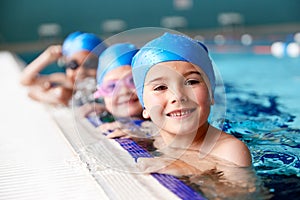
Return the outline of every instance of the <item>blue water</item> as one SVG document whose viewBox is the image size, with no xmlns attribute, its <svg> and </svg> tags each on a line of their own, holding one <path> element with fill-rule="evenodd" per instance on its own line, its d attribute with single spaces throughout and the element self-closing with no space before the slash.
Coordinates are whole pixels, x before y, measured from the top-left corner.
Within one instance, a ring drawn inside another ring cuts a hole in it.
<svg viewBox="0 0 300 200">
<path fill-rule="evenodd" d="M 271 55 L 233 54 L 213 54 L 212 56 L 223 80 L 226 92 L 226 113 L 224 130 L 234 135 L 245 142 L 248 146 L 251 152 L 253 159 L 253 165 L 257 173 L 262 179 L 264 183 L 274 195 L 272 199 L 293 198 L 298 198 L 300 191 L 300 107 L 299 103 L 300 97 L 300 58 L 276 58 Z"/>
</svg>

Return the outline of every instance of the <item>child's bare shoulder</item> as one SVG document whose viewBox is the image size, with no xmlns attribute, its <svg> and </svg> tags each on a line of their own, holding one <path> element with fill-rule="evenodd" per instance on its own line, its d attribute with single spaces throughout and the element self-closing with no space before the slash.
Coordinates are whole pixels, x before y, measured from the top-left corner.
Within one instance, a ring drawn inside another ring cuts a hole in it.
<svg viewBox="0 0 300 200">
<path fill-rule="evenodd" d="M 217 156 L 234 163 L 240 166 L 250 166 L 251 164 L 251 156 L 248 148 L 245 143 L 233 136 L 224 132 L 222 132 L 219 139 L 216 144 L 214 150 L 214 154 Z"/>
</svg>

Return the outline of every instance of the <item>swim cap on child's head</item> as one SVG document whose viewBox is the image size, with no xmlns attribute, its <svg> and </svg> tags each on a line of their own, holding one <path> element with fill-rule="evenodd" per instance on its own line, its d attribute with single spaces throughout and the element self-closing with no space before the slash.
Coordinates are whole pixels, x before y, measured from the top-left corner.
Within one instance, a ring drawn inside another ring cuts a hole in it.
<svg viewBox="0 0 300 200">
<path fill-rule="evenodd" d="M 134 57 L 132 61 L 132 70 L 134 81 L 136 86 L 137 94 L 142 105 L 144 107 L 143 95 L 144 83 L 146 75 L 149 70 L 152 66 L 162 62 L 173 61 L 185 61 L 190 62 L 200 67 L 205 74 L 208 78 L 210 86 L 208 85 L 210 92 L 212 98 L 215 86 L 215 77 L 213 68 L 211 60 L 210 60 L 206 46 L 200 42 L 192 39 L 186 36 L 173 34 L 169 33 L 165 33 L 165 34 L 149 42 L 143 46 L 140 50 Z"/>
<path fill-rule="evenodd" d="M 97 56 L 98 57 L 106 48 L 106 46 L 101 39 L 94 34 L 90 33 L 83 33 L 78 31 L 70 34 L 66 37 L 62 46 L 62 52 L 64 56 L 69 57 L 73 55 L 75 53 L 79 51 L 87 51 L 91 52 Z"/>
<path fill-rule="evenodd" d="M 135 46 L 135 45 L 128 43 L 118 43 L 120 44 L 115 44 L 109 47 L 100 55 L 98 64 L 97 75 L 97 85 L 101 85 L 103 81 L 103 79 L 108 72 L 119 67 L 121 67 L 125 65 L 131 65 L 131 62 L 133 57 L 136 53 L 138 50 Z"/>
</svg>

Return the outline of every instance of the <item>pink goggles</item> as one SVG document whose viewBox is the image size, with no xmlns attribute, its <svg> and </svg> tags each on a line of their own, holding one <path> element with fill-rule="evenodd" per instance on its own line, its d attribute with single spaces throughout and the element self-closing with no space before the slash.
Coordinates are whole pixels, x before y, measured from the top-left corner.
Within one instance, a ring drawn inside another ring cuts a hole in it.
<svg viewBox="0 0 300 200">
<path fill-rule="evenodd" d="M 117 90 L 121 86 L 125 87 L 129 89 L 135 89 L 135 87 L 132 74 L 128 74 L 128 75 L 121 79 L 107 81 L 102 83 L 99 87 L 98 85 L 97 91 L 94 94 L 94 98 L 97 98 L 105 96 L 113 96 L 113 95 Z"/>
</svg>

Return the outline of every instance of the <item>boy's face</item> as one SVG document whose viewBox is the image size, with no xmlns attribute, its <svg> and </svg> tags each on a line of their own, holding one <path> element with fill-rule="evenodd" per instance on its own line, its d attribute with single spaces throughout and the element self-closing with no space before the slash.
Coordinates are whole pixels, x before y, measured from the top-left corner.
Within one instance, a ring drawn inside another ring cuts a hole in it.
<svg viewBox="0 0 300 200">
<path fill-rule="evenodd" d="M 204 80 L 202 73 L 199 68 L 194 66 L 190 63 L 181 61 L 171 61 L 157 64 L 150 69 L 146 76 L 143 97 L 145 109 L 144 108 L 143 115 L 145 118 L 150 117 L 153 122 L 157 125 L 161 132 L 167 132 L 170 134 L 178 134 L 182 135 L 186 134 L 193 133 L 201 126 L 206 124 L 210 111 L 211 100 L 209 94 L 208 88 Z"/>
<path fill-rule="evenodd" d="M 78 66 L 74 69 L 67 68 L 66 71 L 66 76 L 71 80 L 73 84 L 77 81 L 83 80 L 84 78 L 89 77 L 95 78 L 96 76 L 98 61 L 97 63 L 98 58 L 96 58 L 96 56 L 87 51 L 80 51 L 76 53 L 75 53 L 69 58 L 67 60 L 68 63 L 73 62 L 75 62 Z M 94 63 L 96 61 L 95 65 L 97 66 L 94 68 L 87 68 L 83 67 L 84 64 L 91 59 Z"/>
<path fill-rule="evenodd" d="M 140 117 L 142 112 L 142 107 L 140 103 L 136 94 L 135 88 L 132 88 L 131 83 L 134 87 L 131 71 L 131 66 L 123 66 L 112 70 L 106 74 L 103 80 L 103 85 L 108 84 L 108 87 L 114 87 L 112 94 L 104 96 L 104 100 L 107 110 L 113 115 L 117 117 Z"/>
</svg>

